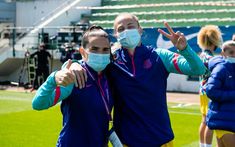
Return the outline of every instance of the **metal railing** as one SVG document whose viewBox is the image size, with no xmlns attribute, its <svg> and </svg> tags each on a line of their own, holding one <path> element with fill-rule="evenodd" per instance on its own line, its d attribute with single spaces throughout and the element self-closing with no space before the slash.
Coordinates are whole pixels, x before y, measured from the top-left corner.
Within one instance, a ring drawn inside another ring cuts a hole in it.
<svg viewBox="0 0 235 147">
<path fill-rule="evenodd" d="M 68 6 L 72 1 L 73 3 L 73 0 L 68 0 L 66 1 L 56 8 L 49 13 L 45 16 L 43 17 L 38 21 L 33 24 L 33 27 L 28 27 L 27 26 L 26 31 L 19 33 L 21 34 L 17 36 L 16 41 L 17 41 L 21 39 L 27 35 L 31 31 L 39 25 L 51 17 L 53 17 L 53 16 L 64 8 Z M 22 27 L 18 27 L 23 29 L 25 28 Z"/>
</svg>

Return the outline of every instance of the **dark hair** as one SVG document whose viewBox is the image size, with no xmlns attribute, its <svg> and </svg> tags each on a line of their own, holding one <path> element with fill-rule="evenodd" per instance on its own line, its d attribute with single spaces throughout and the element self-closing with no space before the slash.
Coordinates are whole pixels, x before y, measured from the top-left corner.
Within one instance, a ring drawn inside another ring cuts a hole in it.
<svg viewBox="0 0 235 147">
<path fill-rule="evenodd" d="M 82 42 L 82 47 L 85 48 L 86 48 L 86 47 L 89 42 L 88 38 L 92 36 L 96 36 L 108 38 L 108 35 L 101 26 L 98 26 L 94 25 L 90 27 L 83 33 Z"/>
</svg>

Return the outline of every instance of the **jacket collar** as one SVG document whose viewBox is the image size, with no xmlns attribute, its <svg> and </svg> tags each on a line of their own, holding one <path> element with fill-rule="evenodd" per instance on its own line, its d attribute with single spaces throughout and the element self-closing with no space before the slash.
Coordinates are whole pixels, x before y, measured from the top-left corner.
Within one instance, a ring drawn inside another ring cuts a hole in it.
<svg viewBox="0 0 235 147">
<path fill-rule="evenodd" d="M 149 57 L 150 53 L 151 53 L 151 49 L 147 47 L 141 43 L 141 45 L 136 47 L 133 55 L 135 58 L 142 59 L 147 59 L 145 58 Z M 132 56 L 128 53 L 128 49 L 124 48 L 121 49 L 124 50 L 125 55 L 127 55 Z"/>
</svg>

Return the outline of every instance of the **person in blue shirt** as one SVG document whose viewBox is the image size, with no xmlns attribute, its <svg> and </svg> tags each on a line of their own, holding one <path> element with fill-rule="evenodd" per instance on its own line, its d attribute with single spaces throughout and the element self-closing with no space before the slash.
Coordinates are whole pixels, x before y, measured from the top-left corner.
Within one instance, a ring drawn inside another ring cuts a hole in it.
<svg viewBox="0 0 235 147">
<path fill-rule="evenodd" d="M 179 32 L 174 32 L 168 23 L 164 23 L 169 32 L 169 34 L 160 29 L 158 31 L 172 41 L 172 42 L 179 51 L 176 53 L 164 49 L 148 47 L 141 43 L 141 35 L 143 31 L 136 16 L 128 13 L 124 13 L 117 16 L 114 22 L 114 34 L 120 44 L 120 48 L 114 49 L 113 51 L 113 58 L 107 69 L 107 73 L 109 80 L 110 80 L 114 98 L 114 128 L 122 143 L 126 146 L 134 147 L 173 146 L 174 135 L 172 130 L 167 106 L 166 93 L 167 83 L 167 79 L 170 73 L 175 73 L 191 75 L 199 75 L 204 74 L 205 70 L 203 63 L 197 55 L 188 44 L 183 33 Z M 85 77 L 86 72 L 83 72 L 82 67 L 75 63 L 72 64 L 77 68 L 74 68 L 76 76 L 83 77 Z M 79 87 L 83 88 L 84 84 Z"/>
<path fill-rule="evenodd" d="M 109 133 L 108 131 L 109 127 L 109 122 L 111 118 L 111 110 L 113 103 L 109 88 L 109 84 L 103 71 L 110 62 L 110 44 L 107 33 L 99 26 L 93 26 L 84 33 L 82 40 L 82 44 L 83 48 L 79 49 L 83 57 L 81 64 L 88 74 L 86 84 L 83 89 L 76 88 L 74 85 L 75 77 L 73 73 L 70 69 L 72 63 L 71 59 L 62 69 L 51 74 L 38 90 L 32 102 L 33 109 L 38 110 L 42 110 L 47 109 L 62 101 L 61 105 L 61 109 L 63 116 L 63 127 L 60 133 L 57 143 L 58 147 L 98 147 L 102 147 L 107 146 Z"/>
<path fill-rule="evenodd" d="M 217 57 L 212 58 L 209 62 L 209 68 L 212 72 L 208 80 L 206 87 L 206 93 L 211 100 L 209 106 L 208 113 L 206 118 L 206 122 L 209 128 L 215 131 L 217 139 L 217 143 L 219 147 L 231 147 L 235 145 L 235 41 L 228 41 L 223 44 L 222 48 L 223 58 Z"/>
</svg>

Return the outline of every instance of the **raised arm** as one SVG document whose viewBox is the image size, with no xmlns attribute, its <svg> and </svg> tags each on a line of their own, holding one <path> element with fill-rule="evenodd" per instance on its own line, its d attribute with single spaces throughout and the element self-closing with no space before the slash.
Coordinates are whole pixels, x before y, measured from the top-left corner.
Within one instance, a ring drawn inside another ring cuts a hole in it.
<svg viewBox="0 0 235 147">
<path fill-rule="evenodd" d="M 84 88 L 85 86 L 85 84 L 87 80 L 87 74 L 85 69 L 81 66 L 79 61 L 75 60 L 73 60 L 73 62 L 70 68 L 69 69 L 74 73 L 75 77 L 75 86 L 79 88 L 80 89 Z M 67 64 L 66 62 L 65 65 Z"/>
<path fill-rule="evenodd" d="M 203 63 L 198 56 L 191 48 L 187 43 L 187 41 L 183 33 L 182 33 L 178 31 L 175 33 L 171 27 L 165 22 L 164 24 L 167 29 L 170 32 L 168 33 L 167 33 L 161 29 L 158 29 L 159 32 L 166 37 L 171 40 L 171 41 L 178 50 L 178 53 L 174 53 L 166 50 L 160 49 L 156 50 L 156 51 L 162 60 L 165 66 L 169 73 L 170 72 L 183 74 L 192 75 L 200 75 L 205 73 L 206 69 Z"/>
<path fill-rule="evenodd" d="M 173 73 L 183 74 L 188 75 L 201 75 L 205 73 L 206 69 L 203 63 L 198 56 L 191 48 L 188 44 L 186 48 L 186 49 L 183 50 L 178 52 L 179 53 L 175 53 L 165 49 L 157 49 L 156 51 L 158 55 L 159 55 L 164 64 L 164 65 L 168 71 L 168 72 Z"/>
<path fill-rule="evenodd" d="M 37 91 L 37 92 L 33 99 L 32 104 L 33 109 L 38 110 L 48 109 L 48 108 L 53 106 L 59 102 L 67 98 L 71 93 L 74 86 L 74 76 L 71 71 L 68 70 L 72 63 L 71 63 L 67 65 L 66 68 L 56 72 L 51 73 L 50 75 L 45 82 L 41 85 Z M 62 86 L 64 85 L 69 85 L 67 86 Z"/>
</svg>

